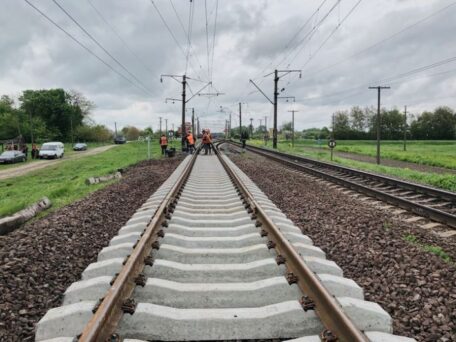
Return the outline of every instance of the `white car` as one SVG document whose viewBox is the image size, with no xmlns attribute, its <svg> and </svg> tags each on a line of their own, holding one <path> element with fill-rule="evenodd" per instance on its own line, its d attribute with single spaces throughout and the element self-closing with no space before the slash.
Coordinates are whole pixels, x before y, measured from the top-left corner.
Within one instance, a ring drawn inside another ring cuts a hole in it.
<svg viewBox="0 0 456 342">
<path fill-rule="evenodd" d="M 46 159 L 51 159 L 62 158 L 64 155 L 64 144 L 60 142 L 47 142 L 49 143 L 44 143 L 39 151 L 39 158 L 41 159 L 45 158 Z"/>
</svg>

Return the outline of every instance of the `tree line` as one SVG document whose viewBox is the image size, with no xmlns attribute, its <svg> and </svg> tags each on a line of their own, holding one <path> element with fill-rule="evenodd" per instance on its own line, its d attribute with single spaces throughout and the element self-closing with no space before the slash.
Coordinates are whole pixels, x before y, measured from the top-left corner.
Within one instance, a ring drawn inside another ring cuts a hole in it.
<svg viewBox="0 0 456 342">
<path fill-rule="evenodd" d="M 55 140 L 67 142 L 76 141 L 106 141 L 112 138 L 112 132 L 104 126 L 95 124 L 90 118 L 90 114 L 95 105 L 76 90 L 67 91 L 59 89 L 26 90 L 19 96 L 17 104 L 11 97 L 6 95 L 0 96 L 0 141 L 20 136 L 24 137 L 27 142 L 40 142 Z"/>
<path fill-rule="evenodd" d="M 387 110 L 382 108 L 381 115 L 380 126 L 382 139 L 389 140 L 395 140 L 404 139 L 404 129 L 408 139 L 421 140 L 450 140 L 456 138 L 456 114 L 450 107 L 438 107 L 433 112 L 427 111 L 417 115 L 409 114 L 406 122 L 404 113 L 397 109 Z M 347 111 L 337 111 L 334 115 L 334 135 L 336 139 L 342 139 L 363 140 L 376 139 L 377 129 L 377 111 L 372 107 L 361 108 L 356 106 Z"/>
</svg>

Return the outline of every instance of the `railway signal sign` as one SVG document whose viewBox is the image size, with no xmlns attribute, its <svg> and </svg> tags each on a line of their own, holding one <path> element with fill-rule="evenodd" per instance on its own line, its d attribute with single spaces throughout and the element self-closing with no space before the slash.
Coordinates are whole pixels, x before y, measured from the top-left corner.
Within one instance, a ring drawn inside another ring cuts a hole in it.
<svg viewBox="0 0 456 342">
<path fill-rule="evenodd" d="M 328 147 L 332 149 L 336 147 L 336 141 L 334 139 L 330 139 L 328 142 Z"/>
</svg>

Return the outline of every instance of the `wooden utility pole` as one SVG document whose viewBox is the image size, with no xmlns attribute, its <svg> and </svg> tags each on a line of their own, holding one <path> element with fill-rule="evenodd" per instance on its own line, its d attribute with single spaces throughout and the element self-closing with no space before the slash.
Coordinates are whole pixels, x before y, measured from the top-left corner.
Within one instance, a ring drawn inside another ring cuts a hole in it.
<svg viewBox="0 0 456 342">
<path fill-rule="evenodd" d="M 406 151 L 406 142 L 407 136 L 406 138 L 407 132 L 407 107 L 405 104 L 404 111 L 404 127 L 403 131 L 404 135 L 404 140 L 403 151 Z"/>
<path fill-rule="evenodd" d="M 296 110 L 291 110 L 287 111 L 292 113 L 292 146 L 294 149 L 294 144 L 295 132 L 294 134 L 295 129 L 294 120 L 294 116 L 295 112 L 299 112 Z"/>
<path fill-rule="evenodd" d="M 381 90 L 384 89 L 390 89 L 390 87 L 388 86 L 372 86 L 374 87 L 369 87 L 369 89 L 377 89 L 378 93 L 378 101 L 377 122 L 377 147 L 376 162 L 379 166 L 380 162 L 380 154 L 381 124 Z"/>
</svg>

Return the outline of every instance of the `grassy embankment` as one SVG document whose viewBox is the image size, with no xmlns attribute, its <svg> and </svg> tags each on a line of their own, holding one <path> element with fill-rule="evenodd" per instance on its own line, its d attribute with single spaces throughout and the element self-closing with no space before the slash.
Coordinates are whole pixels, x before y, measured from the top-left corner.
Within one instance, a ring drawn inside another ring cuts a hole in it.
<svg viewBox="0 0 456 342">
<path fill-rule="evenodd" d="M 147 142 L 133 142 L 124 145 L 120 145 L 102 153 L 74 160 L 69 160 L 40 170 L 34 171 L 24 176 L 11 178 L 0 181 L 0 217 L 9 215 L 20 210 L 37 201 L 45 195 L 52 201 L 53 209 L 63 206 L 83 197 L 92 192 L 106 186 L 112 182 L 88 186 L 84 183 L 86 179 L 93 176 L 100 176 L 115 172 L 118 168 L 122 168 L 136 163 L 147 158 Z M 158 144 L 151 144 L 151 157 L 157 159 L 160 155 Z"/>
<path fill-rule="evenodd" d="M 28 157 L 27 161 L 22 163 L 6 164 L 0 164 L 0 170 L 17 167 L 18 166 L 32 163 L 37 161 L 41 159 L 32 159 L 31 156 L 31 151 L 32 147 L 31 144 L 27 144 L 28 146 Z M 73 151 L 73 145 L 70 143 L 65 143 L 64 146 L 65 146 L 65 150 L 63 159 L 69 158 L 73 155 L 83 153 L 86 151 Z M 93 148 L 104 146 L 111 144 L 112 143 L 87 143 L 88 147 L 88 151 Z"/>
<path fill-rule="evenodd" d="M 333 162 L 352 168 L 384 174 L 407 180 L 416 182 L 452 191 L 456 191 L 456 177 L 454 173 L 443 174 L 439 174 L 431 172 L 424 172 L 413 170 L 406 168 L 392 167 L 357 161 L 345 158 L 335 157 Z M 431 142 L 418 142 L 416 147 L 411 141 L 409 147 L 412 153 L 418 154 L 418 150 L 421 150 L 422 160 L 431 160 L 434 156 L 436 160 L 447 160 L 444 166 L 449 167 L 455 162 L 456 156 L 450 157 L 456 154 L 456 143 L 447 142 L 443 144 Z M 309 149 L 310 143 L 307 141 L 296 143 L 294 148 L 287 142 L 279 142 L 278 146 L 278 150 L 284 152 L 294 154 L 301 155 L 320 160 L 329 161 L 330 159 L 329 149 L 321 148 L 321 150 Z M 263 141 L 257 140 L 250 140 L 251 144 L 264 147 Z M 365 147 L 364 142 L 360 142 L 360 149 Z M 387 153 L 389 147 L 385 146 L 383 151 Z M 351 140 L 350 144 L 356 148 L 356 145 Z M 273 144 L 269 143 L 267 147 L 271 148 Z M 337 146 L 337 151 L 339 151 L 340 142 Z M 311 146 L 316 146 L 312 140 Z M 444 156 L 439 159 L 441 152 Z"/>
</svg>

